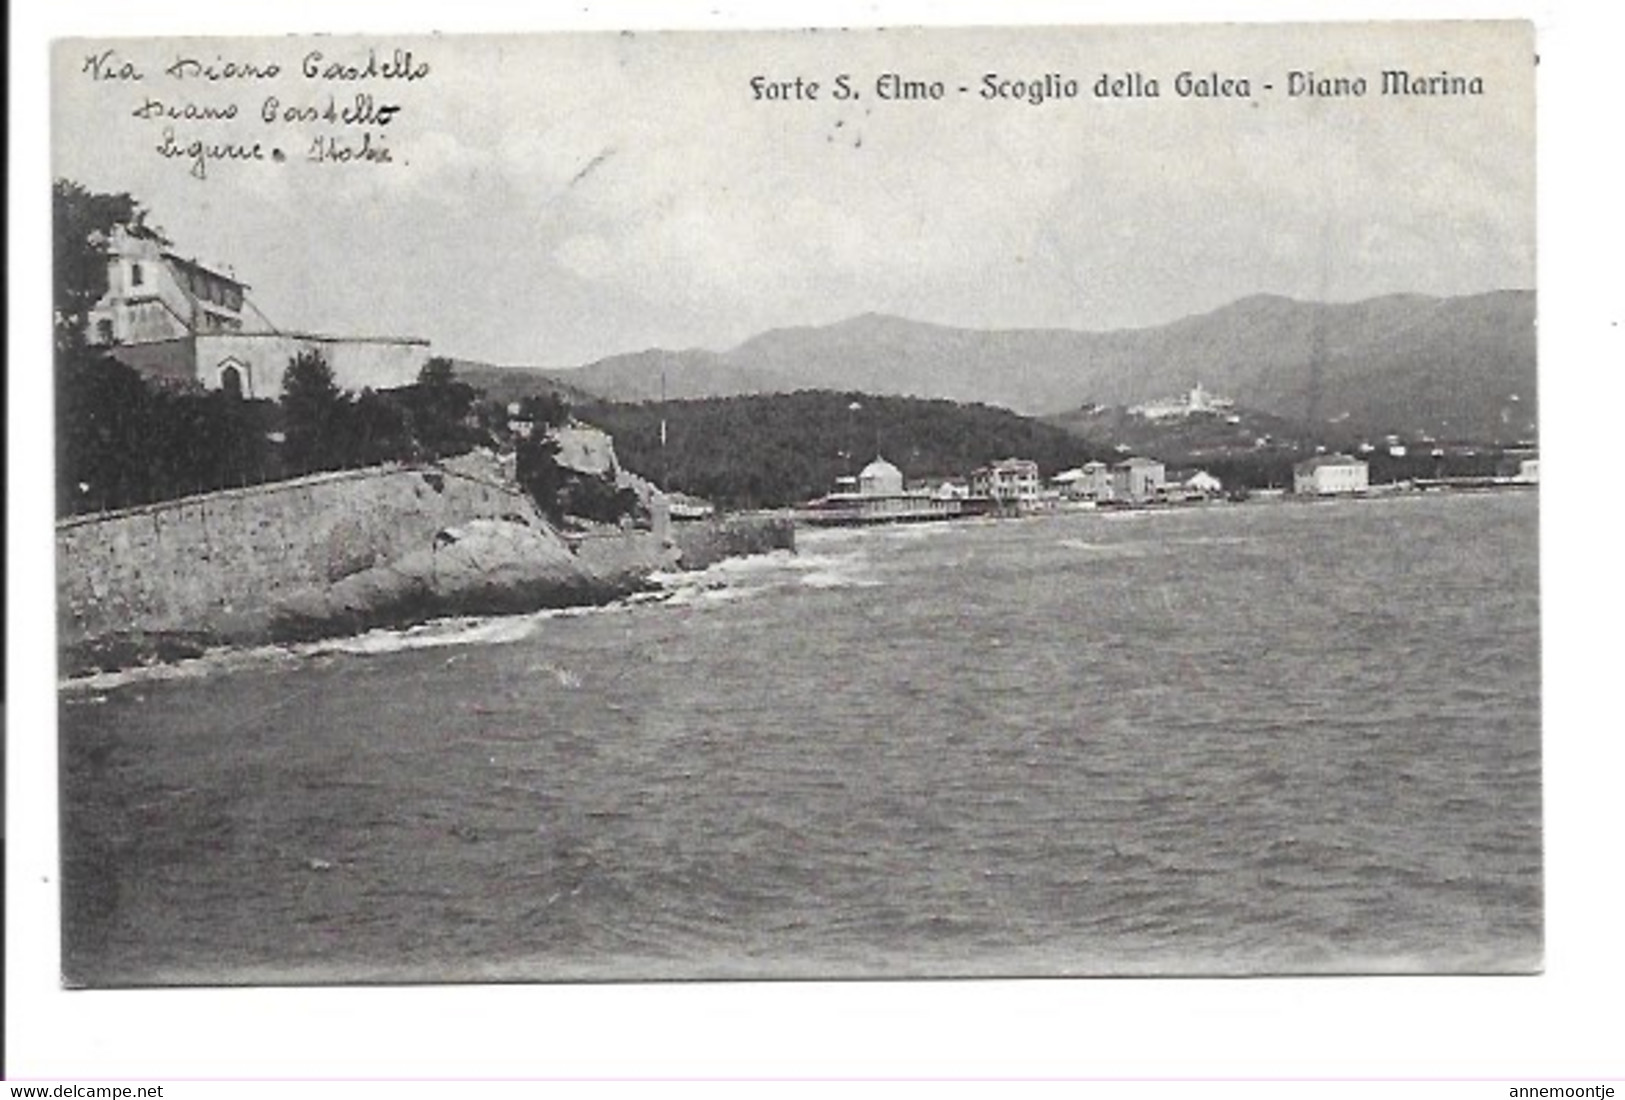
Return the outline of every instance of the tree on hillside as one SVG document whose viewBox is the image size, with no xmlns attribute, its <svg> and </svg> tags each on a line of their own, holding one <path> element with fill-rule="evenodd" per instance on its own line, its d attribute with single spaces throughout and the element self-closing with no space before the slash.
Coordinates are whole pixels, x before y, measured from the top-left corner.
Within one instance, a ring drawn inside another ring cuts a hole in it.
<svg viewBox="0 0 1625 1100">
<path fill-rule="evenodd" d="M 599 403 L 584 407 L 582 416 L 613 435 L 622 466 L 643 476 L 659 478 L 665 487 L 692 493 L 726 507 L 775 507 L 797 503 L 831 491 L 838 477 L 852 475 L 878 454 L 896 463 L 911 482 L 964 476 L 989 461 L 1010 456 L 1034 459 L 1045 476 L 1111 454 L 1061 429 L 998 408 L 945 401 L 828 391 L 674 401 L 664 405 Z"/>
<path fill-rule="evenodd" d="M 154 396 L 139 374 L 89 345 L 87 330 L 90 311 L 107 291 L 108 240 L 117 225 L 144 226 L 145 213 L 131 195 L 95 193 L 68 179 L 57 179 L 52 186 L 53 255 L 52 278 L 56 398 L 58 417 L 56 469 L 59 513 L 64 514 L 119 507 L 153 499 L 156 490 L 150 479 Z"/>
<path fill-rule="evenodd" d="M 456 379 L 452 360 L 434 356 L 421 369 L 415 386 L 409 391 L 414 435 L 430 457 L 443 457 L 467 451 L 478 442 L 477 434 L 467 422 L 480 394 L 474 387 Z"/>
<path fill-rule="evenodd" d="M 633 489 L 619 487 L 612 474 L 590 475 L 568 470 L 565 477 L 565 484 L 559 495 L 561 513 L 598 523 L 613 524 L 643 512 L 641 500 Z"/>
<path fill-rule="evenodd" d="M 551 522 L 558 523 L 563 519 L 564 503 L 562 496 L 567 483 L 567 471 L 558 463 L 559 445 L 551 436 L 539 432 L 530 438 L 521 440 L 516 450 L 516 477 L 521 487 L 532 499 L 538 508 Z"/>
<path fill-rule="evenodd" d="M 362 390 L 352 403 L 348 403 L 343 410 L 342 439 L 346 466 L 366 466 L 416 458 L 421 449 L 411 429 L 412 414 L 395 391 L 375 391 L 369 387 Z"/>
<path fill-rule="evenodd" d="M 559 446 L 554 432 L 569 425 L 573 419 L 569 401 L 552 391 L 526 396 L 520 402 L 520 417 L 531 424 L 531 435 L 516 442 L 516 475 L 521 485 L 548 518 L 558 524 L 568 516 L 600 523 L 614 523 L 643 511 L 641 502 L 635 491 L 618 487 L 614 475 L 590 475 L 563 466 L 558 462 Z"/>
<path fill-rule="evenodd" d="M 58 382 L 57 478 L 59 515 L 123 507 L 151 499 L 143 478 L 145 462 L 138 460 L 149 442 L 151 391 L 135 371 L 107 357 L 81 350 L 68 352 Z"/>
<path fill-rule="evenodd" d="M 182 391 L 152 387 L 136 370 L 91 349 L 73 356 L 84 360 L 64 372 L 58 388 L 58 513 L 64 515 L 128 507 L 215 489 L 260 483 L 280 473 L 266 439 L 271 402 L 239 400 L 221 391 Z"/>
<path fill-rule="evenodd" d="M 292 359 L 284 376 L 282 403 L 288 467 L 296 474 L 339 468 L 344 465 L 348 449 L 345 434 L 349 397 L 337 386 L 332 370 L 320 351 L 312 349 L 301 352 Z"/>
<path fill-rule="evenodd" d="M 58 179 L 53 184 L 53 315 L 56 352 L 60 366 L 65 356 L 85 349 L 88 313 L 108 289 L 107 275 L 108 241 L 115 226 L 124 225 L 149 234 L 161 243 L 170 243 L 145 225 L 147 213 L 129 193 L 111 194 L 92 192 L 72 180 Z"/>
<path fill-rule="evenodd" d="M 544 434 L 547 430 L 563 427 L 570 422 L 572 415 L 571 407 L 568 400 L 556 392 L 549 391 L 542 393 L 529 395 L 523 398 L 520 403 L 521 416 L 533 423 L 536 431 Z"/>
</svg>

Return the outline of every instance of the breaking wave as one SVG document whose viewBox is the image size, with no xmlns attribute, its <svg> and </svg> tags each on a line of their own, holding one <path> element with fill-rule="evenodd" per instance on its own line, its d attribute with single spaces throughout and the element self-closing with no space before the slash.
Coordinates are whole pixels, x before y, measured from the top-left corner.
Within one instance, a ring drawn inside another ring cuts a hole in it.
<svg viewBox="0 0 1625 1100">
<path fill-rule="evenodd" d="M 425 649 L 513 644 L 533 637 L 546 622 L 589 615 L 622 614 L 650 606 L 691 608 L 723 604 L 795 588 L 830 589 L 874 586 L 881 583 L 861 553 L 798 554 L 788 551 L 725 560 L 701 571 L 658 573 L 650 578 L 655 587 L 613 603 L 498 616 L 468 616 L 439 619 L 405 628 L 379 628 L 359 634 L 303 643 L 215 648 L 198 657 L 64 678 L 58 688 L 75 695 L 104 692 L 133 684 L 197 679 L 232 672 L 280 667 L 294 668 L 331 656 L 378 656 Z"/>
<path fill-rule="evenodd" d="M 680 606 L 738 601 L 772 592 L 801 588 L 824 589 L 875 587 L 883 583 L 866 554 L 855 551 L 843 553 L 799 553 L 788 551 L 776 551 L 769 554 L 722 561 L 702 571 L 657 574 L 653 579 L 669 594 L 663 602 Z"/>
</svg>

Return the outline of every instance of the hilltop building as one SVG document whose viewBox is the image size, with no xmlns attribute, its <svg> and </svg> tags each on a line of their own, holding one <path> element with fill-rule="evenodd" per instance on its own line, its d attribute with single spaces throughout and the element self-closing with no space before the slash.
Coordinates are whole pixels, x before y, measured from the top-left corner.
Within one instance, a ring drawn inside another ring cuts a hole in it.
<svg viewBox="0 0 1625 1100">
<path fill-rule="evenodd" d="M 1294 465 L 1294 493 L 1302 495 L 1332 495 L 1365 492 L 1369 487 L 1369 464 L 1345 453 L 1317 455 Z"/>
<path fill-rule="evenodd" d="M 347 337 L 276 330 L 247 298 L 248 285 L 235 277 L 174 253 L 152 232 L 136 226 L 119 226 L 107 237 L 108 289 L 88 314 L 87 339 L 146 376 L 161 382 L 225 390 L 245 397 L 274 398 L 281 396 L 283 376 L 292 358 L 311 349 L 323 354 L 340 387 L 385 389 L 412 384 L 429 357 L 429 341 L 408 337 Z"/>
<path fill-rule="evenodd" d="M 1152 420 L 1179 419 L 1196 415 L 1230 410 L 1234 405 L 1234 400 L 1210 394 L 1198 381 L 1187 394 L 1177 397 L 1160 399 L 1130 407 L 1128 412 Z"/>
</svg>

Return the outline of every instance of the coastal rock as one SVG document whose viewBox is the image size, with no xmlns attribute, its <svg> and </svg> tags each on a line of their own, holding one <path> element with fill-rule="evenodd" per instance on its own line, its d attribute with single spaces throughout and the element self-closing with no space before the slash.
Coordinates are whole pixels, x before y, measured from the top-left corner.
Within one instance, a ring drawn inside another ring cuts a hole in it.
<svg viewBox="0 0 1625 1100">
<path fill-rule="evenodd" d="M 201 656 L 212 645 L 219 644 L 219 637 L 204 631 L 186 631 L 164 632 L 135 630 L 99 636 L 65 648 L 61 656 L 62 671 L 65 675 L 78 676 L 99 672 L 107 672 L 157 662 L 173 662 Z"/>
<path fill-rule="evenodd" d="M 629 531 L 602 531 L 578 538 L 575 543 L 576 558 L 582 569 L 598 584 L 629 594 L 649 587 L 650 574 L 678 569 L 679 556 L 676 548 L 648 531 Z"/>
<path fill-rule="evenodd" d="M 390 563 L 361 570 L 325 587 L 304 589 L 281 600 L 271 611 L 271 636 L 276 641 L 298 640 L 389 626 L 402 626 L 443 615 L 520 613 L 555 607 L 607 602 L 635 589 L 622 579 L 601 577 L 588 570 L 553 531 L 507 520 L 476 520 L 437 532 L 431 545 L 411 552 Z"/>
<path fill-rule="evenodd" d="M 651 577 L 679 569 L 702 569 L 725 557 L 794 548 L 793 524 L 773 516 L 699 520 L 651 530 L 597 526 L 562 537 L 512 485 L 512 458 L 476 453 L 428 469 L 392 467 L 330 473 L 58 522 L 59 675 L 70 677 L 196 657 L 213 648 L 315 640 L 459 615 L 521 614 L 551 608 L 603 604 L 658 587 Z"/>
<path fill-rule="evenodd" d="M 699 523 L 686 523 L 673 526 L 673 536 L 681 568 L 688 570 L 704 569 L 726 558 L 767 553 L 777 550 L 795 550 L 794 520 L 777 516 L 754 516 L 721 518 Z"/>
</svg>

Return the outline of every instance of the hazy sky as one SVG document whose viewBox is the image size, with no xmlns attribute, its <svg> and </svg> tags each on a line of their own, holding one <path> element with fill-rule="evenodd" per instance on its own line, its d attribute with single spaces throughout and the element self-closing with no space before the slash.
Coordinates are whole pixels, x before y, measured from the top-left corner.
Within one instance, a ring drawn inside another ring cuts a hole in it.
<svg viewBox="0 0 1625 1100">
<path fill-rule="evenodd" d="M 1521 24 L 1384 26 L 596 35 L 496 38 L 162 40 L 60 44 L 55 58 L 54 170 L 94 189 L 134 192 L 183 254 L 236 271 L 267 316 L 282 329 L 427 336 L 442 353 L 506 363 L 567 365 L 647 346 L 725 348 L 766 327 L 824 323 L 871 310 L 964 326 L 1116 328 L 1166 321 L 1260 291 L 1339 300 L 1397 291 L 1449 294 L 1534 285 L 1533 40 Z M 279 147 L 287 163 L 210 162 L 205 180 L 156 150 L 169 126 L 177 138 Z M 401 108 L 386 127 L 261 121 L 268 95 L 285 106 L 352 107 L 358 94 Z M 429 72 L 419 80 L 305 78 L 304 56 L 362 65 L 371 46 L 382 63 L 406 48 Z M 370 131 L 391 147 L 392 165 L 312 164 L 304 156 L 317 135 Z M 1381 96 L 1382 69 L 1482 76 L 1483 96 Z M 1079 96 L 1042 103 L 981 98 L 987 73 L 1004 79 L 1073 78 Z M 282 67 L 274 79 L 175 79 L 162 71 L 180 58 Z M 1290 70 L 1367 79 L 1364 98 L 1287 97 Z M 1251 80 L 1250 98 L 1179 99 L 1172 82 L 1182 70 Z M 942 102 L 881 101 L 875 80 L 888 72 L 946 87 Z M 819 80 L 819 99 L 773 103 L 753 99 L 751 78 Z M 1097 78 L 1135 73 L 1159 81 L 1161 98 L 1096 99 Z M 146 75 L 142 81 L 92 80 L 83 62 L 111 46 Z M 238 109 L 231 121 L 158 117 L 187 106 Z M 859 98 L 836 101 L 830 82 L 845 72 Z"/>
</svg>

